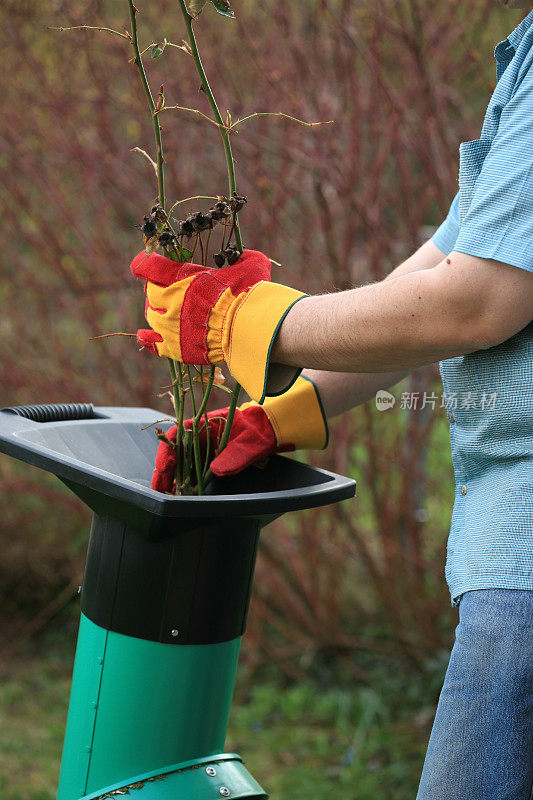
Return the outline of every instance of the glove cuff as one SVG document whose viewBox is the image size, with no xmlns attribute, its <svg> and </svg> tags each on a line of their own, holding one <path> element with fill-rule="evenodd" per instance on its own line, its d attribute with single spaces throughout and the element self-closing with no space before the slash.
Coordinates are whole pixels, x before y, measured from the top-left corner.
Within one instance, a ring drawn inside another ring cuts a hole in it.
<svg viewBox="0 0 533 800">
<path fill-rule="evenodd" d="M 301 372 L 301 368 L 287 368 L 283 371 L 288 375 L 281 388 L 278 384 L 274 390 L 268 386 L 268 369 L 273 342 L 284 319 L 294 304 L 307 295 L 289 287 L 265 281 L 261 281 L 244 294 L 237 297 L 227 311 L 222 328 L 222 349 L 224 358 L 233 377 L 238 381 L 253 400 L 262 403 L 266 396 L 280 396 L 293 385 Z"/>
<path fill-rule="evenodd" d="M 304 376 L 300 376 L 289 391 L 278 397 L 266 400 L 262 407 L 270 421 L 280 448 L 291 445 L 296 449 L 324 449 L 328 443 L 329 434 L 326 418 L 317 388 L 313 382 Z"/>
</svg>

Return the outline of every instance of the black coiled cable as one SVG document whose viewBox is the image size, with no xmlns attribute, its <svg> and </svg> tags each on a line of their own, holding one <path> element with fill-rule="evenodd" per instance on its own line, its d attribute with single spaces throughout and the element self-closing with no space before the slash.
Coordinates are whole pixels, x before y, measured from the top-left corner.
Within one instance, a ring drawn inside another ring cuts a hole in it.
<svg viewBox="0 0 533 800">
<path fill-rule="evenodd" d="M 1 409 L 2 411 L 12 413 L 31 420 L 35 422 L 50 422 L 72 420 L 91 419 L 96 417 L 93 404 L 87 403 L 63 403 L 61 404 L 53 404 L 31 405 L 8 407 Z"/>
</svg>

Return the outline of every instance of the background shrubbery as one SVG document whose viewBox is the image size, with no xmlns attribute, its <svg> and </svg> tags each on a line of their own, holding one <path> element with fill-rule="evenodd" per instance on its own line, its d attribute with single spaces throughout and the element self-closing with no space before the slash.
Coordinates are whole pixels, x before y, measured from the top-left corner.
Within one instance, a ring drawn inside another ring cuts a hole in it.
<svg viewBox="0 0 533 800">
<path fill-rule="evenodd" d="M 346 288 L 380 278 L 417 247 L 442 219 L 456 190 L 458 143 L 478 136 L 484 109 L 495 80 L 491 49 L 520 19 L 485 0 L 304 0 L 234 0 L 238 19 L 231 24 L 206 11 L 198 30 L 200 44 L 220 105 L 235 117 L 257 110 L 283 111 L 311 121 L 334 119 L 336 124 L 311 130 L 269 117 L 248 122 L 234 138 L 239 190 L 250 198 L 242 219 L 247 244 L 261 249 L 283 264 L 274 278 L 312 292 Z M 142 300 L 126 266 L 140 246 L 135 226 L 155 198 L 153 171 L 131 147 L 151 148 L 152 132 L 126 43 L 102 33 L 48 31 L 46 25 L 100 24 L 120 29 L 128 24 L 126 4 L 110 0 L 5 0 L 1 11 L 2 123 L 0 155 L 3 224 L 0 341 L 0 404 L 71 401 L 162 407 L 158 387 L 168 382 L 165 366 L 124 338 L 90 343 L 88 337 L 111 331 L 134 331 L 142 318 Z M 370 403 L 334 423 L 330 448 L 312 460 L 358 479 L 358 501 L 289 517 L 267 528 L 263 534 L 243 663 L 251 679 L 333 682 L 348 680 L 379 691 L 388 669 L 428 676 L 450 644 L 453 618 L 442 571 L 453 491 L 446 426 L 442 409 L 402 410 L 398 401 L 394 410 L 379 414 Z M 76 587 L 81 581 L 88 520 L 86 511 L 52 479 L 2 457 L 0 512 L 0 639 L 7 675 L 52 618 L 73 637 Z M 163 117 L 169 199 L 225 191 L 226 181 L 216 128 L 188 115 L 170 111 Z M 204 108 L 192 65 L 185 53 L 167 48 L 162 58 L 147 63 L 154 86 L 164 79 L 167 103 Z M 138 0 L 145 38 L 182 40 L 175 2 Z M 441 393 L 435 368 L 416 372 L 402 390 Z"/>
</svg>

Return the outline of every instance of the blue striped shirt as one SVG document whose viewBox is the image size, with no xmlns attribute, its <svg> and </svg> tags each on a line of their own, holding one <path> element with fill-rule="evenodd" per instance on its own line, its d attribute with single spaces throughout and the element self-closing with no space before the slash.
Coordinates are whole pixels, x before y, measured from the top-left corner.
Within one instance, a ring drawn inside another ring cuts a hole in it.
<svg viewBox="0 0 533 800">
<path fill-rule="evenodd" d="M 494 588 L 533 589 L 533 322 L 516 335 L 496 347 L 443 361 L 440 365 L 450 429 L 452 456 L 456 480 L 455 500 L 448 546 L 446 573 L 453 604 L 468 590 Z M 480 138 L 459 145 L 459 190 L 444 221 L 432 239 L 443 253 L 455 251 L 498 261 L 533 273 L 533 10 L 507 39 L 496 46 L 497 86 L 488 106 Z"/>
</svg>

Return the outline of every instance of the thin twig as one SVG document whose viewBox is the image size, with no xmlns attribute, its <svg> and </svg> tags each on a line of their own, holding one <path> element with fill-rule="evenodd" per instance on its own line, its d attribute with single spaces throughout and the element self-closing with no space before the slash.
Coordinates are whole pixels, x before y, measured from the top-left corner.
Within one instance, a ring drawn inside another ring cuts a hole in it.
<svg viewBox="0 0 533 800">
<path fill-rule="evenodd" d="M 261 117 L 270 116 L 284 118 L 292 121 L 307 127 L 314 127 L 324 125 L 333 124 L 334 120 L 323 121 L 319 122 L 308 122 L 304 121 L 282 112 L 255 112 L 230 124 L 226 129 L 230 131 L 234 129 L 242 123 L 256 117 Z"/>
<path fill-rule="evenodd" d="M 99 340 L 101 339 L 118 336 L 132 337 L 137 338 L 137 334 L 133 333 L 118 332 L 114 333 L 110 333 L 92 337 L 89 337 L 89 341 Z"/>
<path fill-rule="evenodd" d="M 180 200 L 176 201 L 171 207 L 168 212 L 167 216 L 170 217 L 174 209 L 179 205 L 190 201 L 199 199 L 204 200 L 218 200 L 218 197 L 212 196 L 207 196 L 197 195 Z"/>
<path fill-rule="evenodd" d="M 164 48 L 169 47 L 182 50 L 190 56 L 191 54 L 188 46 L 184 45 L 179 45 L 167 41 Z M 159 44 L 158 42 L 152 42 L 143 49 L 140 52 L 141 57 L 149 50 Z M 131 63 L 136 59 L 134 57 L 128 61 Z"/>
<path fill-rule="evenodd" d="M 163 418 L 165 419 L 156 420 L 155 422 L 151 423 L 148 425 L 141 428 L 142 431 L 146 430 L 155 425 L 159 424 L 163 422 L 172 422 L 176 421 L 171 418 Z"/>
<path fill-rule="evenodd" d="M 201 117 L 217 127 L 221 127 L 227 130 L 227 126 L 214 120 L 202 112 L 197 109 L 177 105 L 173 106 L 165 106 L 154 113 L 158 115 L 164 111 L 171 110 L 178 110 L 188 112 Z"/>
<path fill-rule="evenodd" d="M 136 18 L 137 9 L 135 7 L 132 0 L 128 0 L 132 30 L 131 43 L 134 49 L 135 55 L 134 61 L 137 67 L 141 81 L 150 109 L 152 116 L 156 145 L 158 190 L 159 196 L 159 203 L 164 210 L 165 204 L 164 171 L 163 168 L 164 160 L 160 125 L 156 113 L 156 109 L 151 90 L 148 82 L 139 48 Z"/>
<path fill-rule="evenodd" d="M 157 164 L 146 151 L 141 148 L 136 146 L 136 147 L 131 148 L 130 152 L 137 152 L 141 154 L 149 161 L 153 168 L 157 178 L 158 172 L 158 166 Z"/>
<path fill-rule="evenodd" d="M 113 29 L 105 27 L 94 26 L 86 25 L 79 25 L 77 26 L 70 26 L 66 27 L 62 26 L 57 27 L 55 26 L 47 26 L 47 29 L 52 30 L 60 31 L 81 30 L 92 30 L 110 33 L 111 34 L 116 35 L 127 40 L 127 41 L 131 41 L 131 37 L 128 32 L 122 33 Z"/>
</svg>

